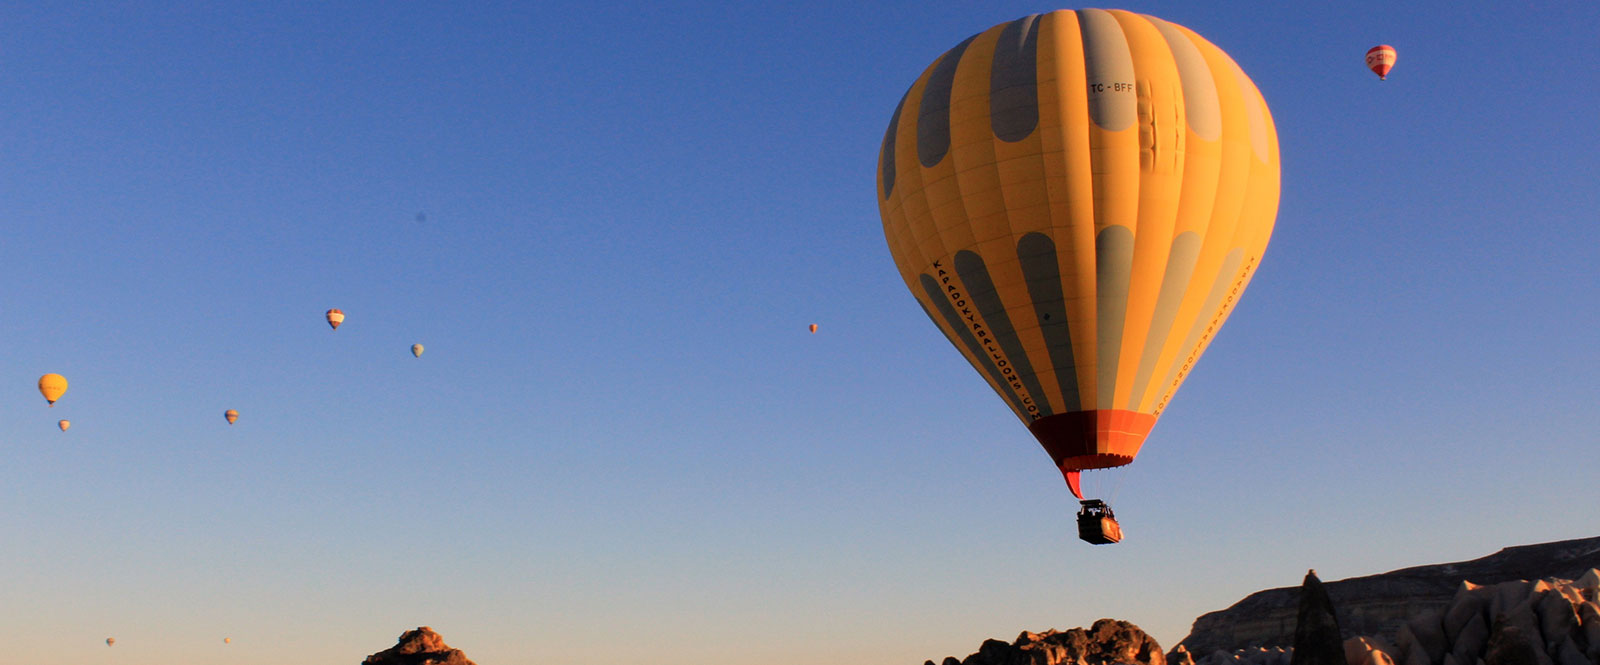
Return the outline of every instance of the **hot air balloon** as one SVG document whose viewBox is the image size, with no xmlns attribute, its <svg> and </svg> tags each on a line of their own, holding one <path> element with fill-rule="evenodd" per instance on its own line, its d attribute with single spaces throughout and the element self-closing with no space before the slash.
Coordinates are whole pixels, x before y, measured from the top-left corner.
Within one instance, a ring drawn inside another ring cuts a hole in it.
<svg viewBox="0 0 1600 665">
<path fill-rule="evenodd" d="M 417 344 L 412 344 L 411 351 L 415 357 L 420 358 L 424 351 L 424 346 L 419 343 Z"/>
<path fill-rule="evenodd" d="M 817 330 L 818 327 L 817 324 L 811 324 L 810 323 L 809 328 L 810 333 L 814 334 Z"/>
<path fill-rule="evenodd" d="M 1368 68 L 1379 76 L 1381 80 L 1386 80 L 1386 76 L 1397 60 L 1397 51 L 1390 45 L 1380 45 L 1371 48 L 1365 55 L 1365 62 Z"/>
<path fill-rule="evenodd" d="M 71 424 L 69 420 L 63 420 L 58 421 L 58 426 L 61 431 L 65 432 L 70 428 Z"/>
<path fill-rule="evenodd" d="M 56 402 L 68 388 L 68 381 L 60 374 L 49 373 L 42 376 L 38 382 L 38 389 L 45 398 L 51 407 Z"/>
<path fill-rule="evenodd" d="M 238 419 L 239 416 L 238 411 L 231 409 L 225 411 L 224 416 L 229 425 L 234 424 Z"/>
<path fill-rule="evenodd" d="M 342 310 L 336 309 L 331 309 L 326 312 L 326 319 L 330 326 L 335 330 L 341 325 L 345 318 Z"/>
<path fill-rule="evenodd" d="M 227 637 L 226 636 L 223 640 L 225 644 L 231 644 L 231 638 Z"/>
<path fill-rule="evenodd" d="M 115 638 L 109 637 L 105 640 L 107 647 L 115 645 Z"/>
<path fill-rule="evenodd" d="M 902 278 L 927 315 L 1036 437 L 1076 494 L 1078 473 L 1133 463 L 1157 419 L 1229 313 L 1258 266 L 1272 229 L 1279 196 L 1278 142 L 1269 110 L 1253 83 L 1227 54 L 1188 28 L 1130 11 L 1086 9 L 1029 16 L 982 31 L 943 54 L 912 84 L 893 113 L 881 146 L 877 192 L 886 240 Z M 1114 542 L 1121 534 L 1084 531 L 1110 517 L 1085 503 L 1078 520 L 1085 540 Z"/>
</svg>

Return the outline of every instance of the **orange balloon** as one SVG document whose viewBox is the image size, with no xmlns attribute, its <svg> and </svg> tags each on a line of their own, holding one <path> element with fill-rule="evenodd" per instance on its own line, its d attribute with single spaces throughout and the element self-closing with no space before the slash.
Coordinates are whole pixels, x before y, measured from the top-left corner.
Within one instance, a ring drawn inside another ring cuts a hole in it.
<svg viewBox="0 0 1600 665">
<path fill-rule="evenodd" d="M 810 333 L 814 334 L 817 330 L 818 328 L 817 324 L 810 324 L 809 329 Z"/>
<path fill-rule="evenodd" d="M 65 419 L 59 421 L 58 426 L 60 430 L 64 432 L 68 430 L 71 424 L 69 420 L 63 420 Z"/>
<path fill-rule="evenodd" d="M 327 311 L 326 315 L 326 319 L 330 326 L 335 330 L 341 325 L 345 318 L 343 312 L 339 309 L 334 308 Z"/>
<path fill-rule="evenodd" d="M 237 420 L 239 416 L 238 412 L 232 409 L 228 409 L 224 414 L 225 418 L 230 425 L 234 424 Z"/>
<path fill-rule="evenodd" d="M 1365 60 L 1367 67 L 1385 81 L 1387 75 L 1397 60 L 1397 52 L 1394 47 L 1385 44 L 1373 47 L 1366 53 Z"/>
</svg>

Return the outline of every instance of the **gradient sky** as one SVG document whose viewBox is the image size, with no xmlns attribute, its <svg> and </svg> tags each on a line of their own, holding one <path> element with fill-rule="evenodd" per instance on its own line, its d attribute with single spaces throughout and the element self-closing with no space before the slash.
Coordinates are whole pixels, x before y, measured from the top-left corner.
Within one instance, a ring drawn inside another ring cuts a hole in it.
<svg viewBox="0 0 1600 665">
<path fill-rule="evenodd" d="M 1265 94 L 1280 133 L 1284 189 L 1275 235 L 1251 289 L 1123 477 L 1115 500 L 1128 540 L 1098 549 L 1075 540 L 1071 498 L 1039 445 L 924 316 L 894 271 L 873 196 L 878 144 L 899 95 L 942 51 L 985 27 L 1059 6 L 1012 2 L 667 3 L 6 3 L 0 14 L 0 530 L 0 660 L 37 665 L 197 664 L 356 663 L 416 625 L 430 625 L 479 663 L 889 664 L 968 655 L 985 639 L 1115 617 L 1139 623 L 1170 649 L 1198 615 L 1317 569 L 1326 580 L 1485 555 L 1504 546 L 1595 535 L 1600 404 L 1600 52 L 1598 4 L 1132 2 L 1125 7 L 1189 26 L 1231 54 Z M 1378 42 L 1396 45 L 1400 60 L 1386 83 L 1365 71 L 1362 54 Z M 34 384 L 47 371 L 72 381 L 64 399 L 47 409 Z M 350 317 L 335 334 L 321 320 L 333 306 Z"/>
</svg>

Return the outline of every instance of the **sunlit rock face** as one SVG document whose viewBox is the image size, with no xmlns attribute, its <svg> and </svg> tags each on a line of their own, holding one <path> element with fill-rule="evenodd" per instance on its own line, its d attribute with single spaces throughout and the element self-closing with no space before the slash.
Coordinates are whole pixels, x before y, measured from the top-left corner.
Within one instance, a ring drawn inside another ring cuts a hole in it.
<svg viewBox="0 0 1600 665">
<path fill-rule="evenodd" d="M 985 641 L 977 652 L 961 660 L 947 656 L 938 665 L 1166 665 L 1166 659 L 1158 643 L 1141 629 L 1131 623 L 1102 618 L 1087 629 L 1075 628 L 1064 632 L 1049 630 L 1042 633 L 1024 632 L 1011 644 L 992 639 Z M 937 665 L 930 660 L 924 665 Z"/>
<path fill-rule="evenodd" d="M 1480 661 L 1487 665 L 1589 665 L 1600 663 L 1600 571 L 1591 569 L 1575 580 L 1555 579 L 1504 582 L 1482 586 L 1464 581 L 1448 605 L 1440 611 L 1421 613 L 1406 622 L 1388 655 L 1399 665 L 1474 665 Z"/>
<path fill-rule="evenodd" d="M 1411 619 L 1430 611 L 1442 614 L 1451 606 L 1464 579 L 1487 586 L 1524 580 L 1554 579 L 1577 580 L 1592 568 L 1600 568 L 1600 537 L 1506 548 L 1489 556 L 1469 561 L 1415 567 L 1369 576 L 1323 583 L 1337 611 L 1337 619 L 1345 638 L 1359 636 L 1380 637 L 1399 647 L 1400 631 L 1411 624 Z M 1245 648 L 1292 647 L 1301 588 L 1287 587 L 1253 593 L 1229 608 L 1198 617 L 1189 636 L 1180 642 L 1198 661 L 1219 651 L 1230 653 Z M 1409 626 L 1414 638 L 1426 647 L 1435 664 L 1443 661 L 1445 643 L 1457 643 L 1455 631 L 1468 631 L 1470 638 L 1487 642 L 1493 627 L 1494 615 L 1481 617 L 1479 626 L 1471 622 L 1469 608 L 1457 608 L 1458 622 L 1443 621 L 1436 632 L 1431 626 Z M 1477 665 L 1473 661 L 1454 665 Z"/>
<path fill-rule="evenodd" d="M 363 661 L 363 665 L 476 665 L 457 649 L 453 649 L 446 645 L 440 636 L 426 626 L 403 633 L 394 647 L 371 655 Z"/>
</svg>

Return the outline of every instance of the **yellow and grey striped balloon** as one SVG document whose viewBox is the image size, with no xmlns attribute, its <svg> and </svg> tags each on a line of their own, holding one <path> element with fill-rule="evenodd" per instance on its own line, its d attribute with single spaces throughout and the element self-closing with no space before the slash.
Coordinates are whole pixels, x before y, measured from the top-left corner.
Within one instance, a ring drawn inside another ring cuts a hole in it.
<svg viewBox="0 0 1600 665">
<path fill-rule="evenodd" d="M 908 90 L 892 117 L 880 151 L 878 194 L 885 235 L 902 277 L 931 319 L 1029 427 L 1064 474 L 1128 464 L 1134 459 L 1154 423 L 1247 285 L 1267 245 L 1278 206 L 1280 179 L 1277 136 L 1268 108 L 1257 88 L 1229 56 L 1191 30 L 1156 18 L 1118 10 L 1085 9 L 1030 16 L 993 27 L 957 45 L 934 62 Z"/>
</svg>

